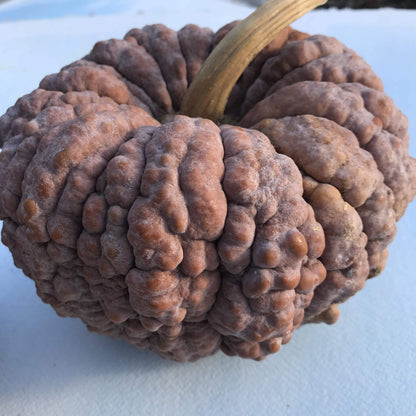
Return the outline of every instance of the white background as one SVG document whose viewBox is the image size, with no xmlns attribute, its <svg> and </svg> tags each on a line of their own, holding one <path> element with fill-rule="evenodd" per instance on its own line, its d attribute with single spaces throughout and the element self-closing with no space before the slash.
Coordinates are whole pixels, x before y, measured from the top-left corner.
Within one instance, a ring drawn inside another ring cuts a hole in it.
<svg viewBox="0 0 416 416">
<path fill-rule="evenodd" d="M 291 342 L 274 355 L 261 362 L 226 357 L 221 353 L 194 363 L 179 364 L 163 360 L 152 353 L 135 349 L 124 342 L 89 333 L 79 320 L 60 318 L 36 296 L 34 284 L 16 268 L 6 247 L 0 246 L 0 416 L 43 415 L 269 415 L 390 415 L 411 416 L 416 414 L 416 278 L 416 204 L 412 203 L 399 225 L 398 235 L 390 248 L 390 257 L 385 271 L 345 304 L 340 306 L 341 316 L 336 325 L 308 325 L 296 331 Z M 0 5 L 0 54 L 0 115 L 20 96 L 33 90 L 43 76 L 86 54 L 97 40 L 123 36 L 131 27 L 160 22 L 177 29 L 190 22 L 216 29 L 228 21 L 245 17 L 252 9 L 226 0 L 206 1 L 183 1 L 120 2 L 122 14 L 116 15 L 107 1 L 74 2 L 79 12 L 66 8 L 52 12 L 46 0 L 33 9 L 30 1 L 16 0 L 21 5 L 10 14 L 12 2 Z M 310 13 L 293 26 L 311 33 L 322 33 L 335 36 L 364 57 L 384 81 L 386 91 L 409 117 L 412 155 L 416 156 L 416 82 L 414 76 L 416 65 L 416 12 L 394 11 L 340 12 L 332 10 Z M 19 17 L 48 17 L 43 20 L 15 21 Z M 61 18 L 62 14 L 87 15 Z"/>
</svg>

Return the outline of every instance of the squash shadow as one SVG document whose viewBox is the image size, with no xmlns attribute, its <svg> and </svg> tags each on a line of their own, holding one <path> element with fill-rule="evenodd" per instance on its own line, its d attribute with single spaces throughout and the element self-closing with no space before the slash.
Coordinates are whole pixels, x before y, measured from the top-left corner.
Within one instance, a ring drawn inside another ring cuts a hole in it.
<svg viewBox="0 0 416 416">
<path fill-rule="evenodd" d="M 33 283 L 19 272 L 14 272 L 15 275 L 9 278 L 15 283 L 3 285 L 0 281 L 0 287 L 5 295 L 0 301 L 0 318 L 3 323 L 0 327 L 0 402 L 5 404 L 10 403 L 17 403 L 21 400 L 30 401 L 32 397 L 52 396 L 56 393 L 64 391 L 76 383 L 82 385 L 86 383 L 98 383 L 117 377 L 149 377 L 153 373 L 163 372 L 167 369 L 181 364 L 162 359 L 154 353 L 136 348 L 122 340 L 107 337 L 89 332 L 81 320 L 68 318 L 64 319 L 57 316 L 50 306 L 42 303 L 35 293 Z M 19 294 L 19 298 L 7 296 L 7 292 L 12 290 Z"/>
</svg>

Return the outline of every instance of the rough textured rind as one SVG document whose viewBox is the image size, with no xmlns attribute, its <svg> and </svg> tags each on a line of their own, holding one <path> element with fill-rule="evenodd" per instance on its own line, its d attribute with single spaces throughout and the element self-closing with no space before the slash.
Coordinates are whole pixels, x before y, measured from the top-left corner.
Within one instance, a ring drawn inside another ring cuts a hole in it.
<svg viewBox="0 0 416 416">
<path fill-rule="evenodd" d="M 392 191 L 394 195 L 394 209 L 396 213 L 396 220 L 400 219 L 404 212 L 416 193 L 416 183 L 414 179 L 416 176 L 416 160 L 408 155 L 409 146 L 408 123 L 407 118 L 395 105 L 392 99 L 383 92 L 377 91 L 357 83 L 351 83 L 349 84 L 341 84 L 340 87 L 361 97 L 367 111 L 371 113 L 375 118 L 381 122 L 382 128 L 364 148 L 371 153 L 378 166 L 378 168 L 383 174 L 385 183 Z"/>
<path fill-rule="evenodd" d="M 16 265 L 35 282 L 37 294 L 61 316 L 80 317 L 89 330 L 119 338 L 175 361 L 193 361 L 221 350 L 227 354 L 260 360 L 289 341 L 294 329 L 307 322 L 335 322 L 339 313 L 336 307 L 363 287 L 367 279 L 383 271 L 397 222 L 416 193 L 416 161 L 408 155 L 407 119 L 384 93 L 381 82 L 363 60 L 336 39 L 320 35 L 310 36 L 287 27 L 248 66 L 231 92 L 224 119 L 234 125 L 217 126 L 208 120 L 175 115 L 186 91 L 211 51 L 238 22 L 231 22 L 216 33 L 191 24 L 176 32 L 160 24 L 130 30 L 123 40 L 114 39 L 97 43 L 87 56 L 42 79 L 39 88 L 18 100 L 0 119 L 0 217 L 3 221 L 2 240 L 11 250 Z"/>
<path fill-rule="evenodd" d="M 228 202 L 228 213 L 223 232 L 218 242 L 218 253 L 224 270 L 221 287 L 208 319 L 212 326 L 222 334 L 226 352 L 252 358 L 259 359 L 276 350 L 281 343 L 289 339 L 294 328 L 300 324 L 303 318 L 303 311 L 309 302 L 299 302 L 299 296 L 312 294 L 314 289 L 325 277 L 326 271 L 317 259 L 322 253 L 324 246 L 322 229 L 314 219 L 311 210 L 301 197 L 302 189 L 299 171 L 290 159 L 275 152 L 267 137 L 256 131 L 226 126 L 222 126 L 222 133 L 225 155 L 225 171 L 223 186 Z"/>
<path fill-rule="evenodd" d="M 186 67 L 186 62 L 182 54 L 180 44 L 176 32 L 161 24 L 146 26 L 142 29 L 133 29 L 128 32 L 125 37 L 126 40 L 134 39 L 138 45 L 143 46 L 149 54 L 155 59 L 159 66 L 167 87 L 170 97 L 171 97 L 174 110 L 179 110 L 180 104 L 183 98 L 187 88 Z"/>
<path fill-rule="evenodd" d="M 310 115 L 328 119 L 346 128 L 355 134 L 361 146 L 367 144 L 375 135 L 381 131 L 381 122 L 365 109 L 362 98 L 352 93 L 346 91 L 337 85 L 329 82 L 302 81 L 281 89 L 260 102 L 241 119 L 241 126 L 250 127 L 264 119 L 271 118 L 279 119 L 287 116 Z"/>
<path fill-rule="evenodd" d="M 356 82 L 369 87 L 373 89 L 383 91 L 383 86 L 381 80 L 375 76 L 370 66 L 360 57 L 354 51 L 348 51 L 339 55 L 330 55 L 317 59 L 291 71 L 284 76 L 277 82 L 276 82 L 268 92 L 268 96 L 283 87 L 289 85 L 302 81 L 322 81 L 335 83 Z"/>
<path fill-rule="evenodd" d="M 197 25 L 189 24 L 179 30 L 177 34 L 182 54 L 186 62 L 186 79 L 189 86 L 195 77 L 212 50 L 214 33 L 210 28 L 201 28 Z"/>
<path fill-rule="evenodd" d="M 313 61 L 329 55 L 341 55 L 348 49 L 336 39 L 320 35 L 314 35 L 299 39 L 294 39 L 294 41 L 286 45 L 280 51 L 269 58 L 261 68 L 260 72 L 248 90 L 245 100 L 241 107 L 242 110 L 240 116 L 249 111 L 252 107 L 265 97 L 272 86 L 288 73 L 294 69 L 301 67 Z"/>
<path fill-rule="evenodd" d="M 107 41 L 98 42 L 90 53 L 85 59 L 95 62 L 102 65 L 112 66 L 125 78 L 142 89 L 157 105 L 157 115 L 172 111 L 172 100 L 169 94 L 166 83 L 164 79 L 159 66 L 155 58 L 148 54 L 145 48 L 130 40 L 132 37 L 127 40 L 112 39 Z"/>
<path fill-rule="evenodd" d="M 308 115 L 292 117 L 285 117 L 278 120 L 274 119 L 267 119 L 252 127 L 265 133 L 269 138 L 276 150 L 291 157 L 305 173 L 320 182 L 331 184 L 339 190 L 346 201 L 354 207 L 360 207 L 372 195 L 382 178 L 376 164 L 370 154 L 360 148 L 356 138 L 350 131 L 327 119 Z"/>
</svg>

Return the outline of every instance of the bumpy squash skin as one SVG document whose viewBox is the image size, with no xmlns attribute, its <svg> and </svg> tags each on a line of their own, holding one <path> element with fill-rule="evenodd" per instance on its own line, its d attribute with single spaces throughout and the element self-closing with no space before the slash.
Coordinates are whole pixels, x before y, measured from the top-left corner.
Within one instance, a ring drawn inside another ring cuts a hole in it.
<svg viewBox="0 0 416 416">
<path fill-rule="evenodd" d="M 100 41 L 87 56 L 44 78 L 37 89 L 17 101 L 0 119 L 0 217 L 3 221 L 2 240 L 11 250 L 16 265 L 35 282 L 38 295 L 61 315 L 82 318 L 89 330 L 124 339 L 138 347 L 151 349 L 166 358 L 179 361 L 196 360 L 222 349 L 225 353 L 258 360 L 278 350 L 302 323 L 335 320 L 334 305 L 348 299 L 384 268 L 388 246 L 396 232 L 396 223 L 416 193 L 416 161 L 408 155 L 407 119 L 384 93 L 382 83 L 363 60 L 333 37 L 312 36 L 287 28 L 254 59 L 232 91 L 226 111 L 227 124 L 218 126 L 209 120 L 176 115 L 186 91 L 212 49 L 236 23 L 231 23 L 215 33 L 191 24 L 176 32 L 159 24 L 129 31 L 123 40 Z"/>
</svg>

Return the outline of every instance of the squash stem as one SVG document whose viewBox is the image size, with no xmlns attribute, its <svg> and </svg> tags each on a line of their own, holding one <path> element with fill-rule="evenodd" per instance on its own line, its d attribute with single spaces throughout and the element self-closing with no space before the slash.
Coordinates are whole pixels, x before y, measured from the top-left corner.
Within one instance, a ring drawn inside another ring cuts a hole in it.
<svg viewBox="0 0 416 416">
<path fill-rule="evenodd" d="M 217 46 L 209 56 L 188 89 L 181 106 L 180 113 L 193 117 L 202 117 L 218 122 L 223 116 L 230 92 L 243 72 L 255 56 L 276 37 L 279 32 L 303 15 L 320 5 L 326 3 L 326 0 L 270 0 L 256 10 L 232 29 Z"/>
</svg>

